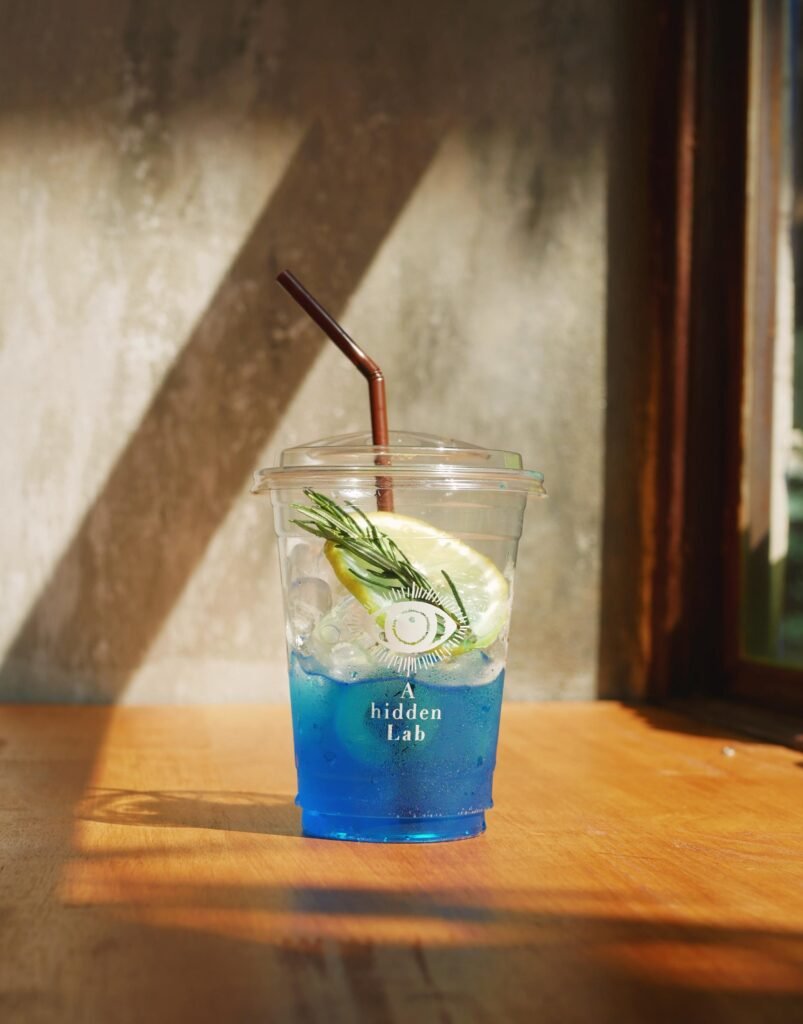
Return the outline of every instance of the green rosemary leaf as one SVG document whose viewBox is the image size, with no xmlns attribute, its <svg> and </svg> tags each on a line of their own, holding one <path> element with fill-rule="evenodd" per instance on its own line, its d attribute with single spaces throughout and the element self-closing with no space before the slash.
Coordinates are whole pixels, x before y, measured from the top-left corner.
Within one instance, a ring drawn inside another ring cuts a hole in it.
<svg viewBox="0 0 803 1024">
<path fill-rule="evenodd" d="M 392 577 L 388 578 L 382 577 L 378 577 L 368 573 L 361 572 L 350 566 L 350 572 L 358 579 L 372 587 L 384 590 L 393 589 L 398 586 L 398 580 Z"/>
<path fill-rule="evenodd" d="M 359 567 L 349 566 L 349 571 L 359 580 L 376 590 L 403 589 L 418 587 L 430 595 L 430 600 L 448 614 L 450 610 L 444 606 L 428 577 L 418 570 L 394 540 L 378 528 L 359 507 L 350 502 L 345 509 L 330 498 L 312 489 L 306 489 L 304 493 L 311 505 L 295 503 L 291 506 L 304 517 L 291 520 L 294 524 L 316 536 L 329 541 L 361 562 Z M 454 583 L 446 572 L 441 571 L 462 614 L 465 626 L 469 624 L 465 608 Z"/>
<path fill-rule="evenodd" d="M 463 624 L 469 627 L 469 618 L 462 600 L 454 583 L 450 576 L 446 571 L 442 569 L 441 574 L 445 579 L 461 612 L 463 619 Z"/>
</svg>

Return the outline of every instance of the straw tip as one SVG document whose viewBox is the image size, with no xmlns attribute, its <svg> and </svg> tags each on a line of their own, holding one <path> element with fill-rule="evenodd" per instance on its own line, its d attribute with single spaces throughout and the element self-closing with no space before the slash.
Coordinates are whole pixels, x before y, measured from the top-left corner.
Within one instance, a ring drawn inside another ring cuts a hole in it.
<svg viewBox="0 0 803 1024">
<path fill-rule="evenodd" d="M 284 269 L 278 273 L 275 280 L 281 284 L 294 280 L 294 276 L 288 269 Z"/>
</svg>

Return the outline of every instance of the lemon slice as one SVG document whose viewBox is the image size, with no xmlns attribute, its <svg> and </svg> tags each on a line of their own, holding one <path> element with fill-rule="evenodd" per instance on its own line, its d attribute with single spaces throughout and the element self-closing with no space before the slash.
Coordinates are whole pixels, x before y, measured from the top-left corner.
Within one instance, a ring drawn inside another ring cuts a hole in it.
<svg viewBox="0 0 803 1024">
<path fill-rule="evenodd" d="M 489 559 L 457 538 L 418 519 L 390 512 L 367 512 L 368 519 L 381 531 L 390 537 L 413 564 L 430 582 L 434 590 L 445 599 L 446 606 L 455 607 L 454 598 L 443 575 L 444 570 L 453 581 L 468 616 L 471 636 L 460 648 L 464 650 L 489 647 L 505 626 L 509 612 L 509 587 L 506 579 Z M 394 601 L 394 597 L 370 586 L 357 576 L 366 569 L 358 557 L 329 541 L 324 548 L 325 555 L 340 582 L 374 616 Z"/>
</svg>

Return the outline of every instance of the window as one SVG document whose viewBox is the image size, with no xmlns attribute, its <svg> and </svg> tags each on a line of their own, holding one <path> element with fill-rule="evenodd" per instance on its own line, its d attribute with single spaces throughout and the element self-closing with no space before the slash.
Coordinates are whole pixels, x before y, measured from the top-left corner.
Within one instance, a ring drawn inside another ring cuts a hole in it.
<svg viewBox="0 0 803 1024">
<path fill-rule="evenodd" d="M 649 124 L 649 266 L 644 284 L 653 298 L 644 332 L 643 406 L 631 425 L 646 434 L 635 493 L 640 521 L 648 523 L 646 551 L 639 566 L 629 632 L 639 636 L 644 676 L 630 692 L 660 700 L 681 699 L 785 739 L 801 731 L 795 717 L 803 713 L 803 255 L 801 251 L 803 228 L 803 108 L 801 0 L 732 0 L 726 3 L 686 2 L 657 4 L 652 29 L 663 57 L 651 82 L 652 108 Z"/>
<path fill-rule="evenodd" d="M 747 355 L 744 406 L 746 444 L 742 476 L 742 571 L 745 581 L 740 624 L 741 652 L 750 659 L 803 666 L 803 336 L 801 329 L 803 278 L 800 256 L 803 193 L 800 158 L 803 128 L 800 55 L 802 50 L 798 3 L 787 0 L 781 4 L 760 5 L 753 11 L 750 59 L 751 102 L 748 163 L 745 348 Z"/>
</svg>

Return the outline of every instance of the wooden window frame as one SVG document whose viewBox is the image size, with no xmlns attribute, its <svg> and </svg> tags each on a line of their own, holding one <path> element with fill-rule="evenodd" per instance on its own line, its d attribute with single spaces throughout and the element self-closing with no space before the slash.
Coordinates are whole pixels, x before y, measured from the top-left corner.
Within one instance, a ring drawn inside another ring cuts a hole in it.
<svg viewBox="0 0 803 1024">
<path fill-rule="evenodd" d="M 750 93 L 751 0 L 658 0 L 642 15 L 638 3 L 628 5 L 637 22 L 638 46 L 628 46 L 629 65 L 624 73 L 625 91 L 642 88 L 646 96 L 644 153 L 646 230 L 641 241 L 645 267 L 635 285 L 647 296 L 635 313 L 642 339 L 628 402 L 617 402 L 622 387 L 609 375 L 600 689 L 602 697 L 622 694 L 659 703 L 681 704 L 686 710 L 797 746 L 803 733 L 803 671 L 749 661 L 740 654 L 740 610 L 744 595 L 741 486 L 747 431 L 759 432 L 771 398 L 772 321 L 775 296 L 773 218 L 762 218 L 769 226 L 751 235 L 765 271 L 758 280 L 747 282 L 747 211 Z M 777 180 L 779 91 L 769 82 L 769 108 L 761 111 L 761 204 L 776 202 L 768 183 Z M 623 487 L 636 504 L 640 545 L 629 563 L 621 558 L 624 515 L 618 498 Z M 750 311 L 752 336 L 752 423 L 743 424 L 748 284 L 754 291 Z M 629 600 L 622 602 L 622 571 L 633 579 Z M 635 455 L 620 456 L 622 438 L 634 438 Z M 763 0 L 770 19 L 781 10 L 781 0 Z M 610 666 L 628 664 L 625 678 Z M 615 311 L 608 324 L 609 338 L 617 324 Z M 765 45 L 781 45 L 770 32 Z"/>
</svg>

